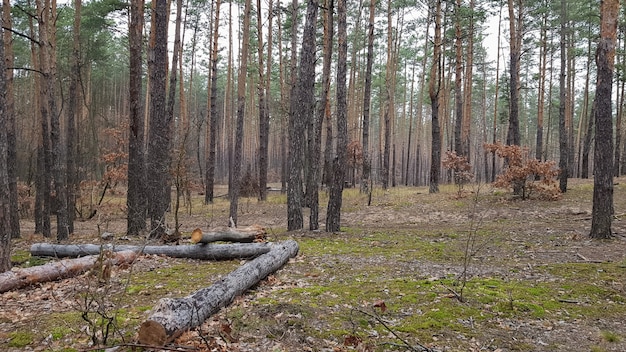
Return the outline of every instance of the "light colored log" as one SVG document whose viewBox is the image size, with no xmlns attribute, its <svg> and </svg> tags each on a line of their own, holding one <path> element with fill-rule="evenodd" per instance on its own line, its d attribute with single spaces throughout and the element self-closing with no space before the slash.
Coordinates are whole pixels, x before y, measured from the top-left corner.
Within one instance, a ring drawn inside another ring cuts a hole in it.
<svg viewBox="0 0 626 352">
<path fill-rule="evenodd" d="M 191 243 L 210 243 L 219 241 L 238 242 L 248 243 L 253 242 L 261 242 L 265 240 L 265 235 L 266 233 L 264 228 L 258 225 L 253 225 L 245 228 L 236 228 L 230 227 L 226 228 L 214 229 L 205 233 L 200 229 L 198 228 L 193 231 L 191 235 Z"/>
<path fill-rule="evenodd" d="M 226 260 L 244 258 L 252 258 L 268 252 L 270 248 L 266 243 L 239 243 L 235 244 L 184 245 L 176 246 L 144 246 L 122 245 L 107 245 L 113 252 L 126 251 L 128 250 L 140 253 L 147 254 L 163 255 L 171 257 L 207 260 Z M 68 245 L 63 245 L 43 243 L 36 243 L 31 246 L 31 255 L 36 256 L 71 257 L 76 257 L 95 254 L 99 253 L 102 246 L 94 244 Z"/>
<path fill-rule="evenodd" d="M 93 268 L 98 262 L 102 263 L 103 268 L 124 263 L 131 263 L 137 258 L 137 253 L 133 251 L 122 251 L 110 255 L 103 258 L 101 255 L 92 255 L 74 259 L 66 259 L 37 266 L 9 271 L 0 274 L 0 293 L 28 286 L 33 284 L 61 279 L 76 276 Z"/>
<path fill-rule="evenodd" d="M 141 325 L 138 336 L 139 342 L 143 344 L 162 346 L 166 343 L 171 341 L 185 331 L 191 328 L 198 326 L 221 308 L 231 303 L 235 298 L 260 281 L 286 264 L 290 258 L 295 257 L 298 252 L 298 243 L 292 240 L 283 242 L 273 243 L 269 252 L 247 262 L 211 286 L 201 289 L 183 298 L 162 298 L 153 309 L 147 320 Z"/>
</svg>

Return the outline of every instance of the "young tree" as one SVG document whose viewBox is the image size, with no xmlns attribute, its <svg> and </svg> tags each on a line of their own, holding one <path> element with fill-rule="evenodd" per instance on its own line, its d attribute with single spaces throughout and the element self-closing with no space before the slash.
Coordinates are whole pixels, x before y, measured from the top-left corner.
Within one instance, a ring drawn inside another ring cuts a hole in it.
<svg viewBox="0 0 626 352">
<path fill-rule="evenodd" d="M 241 185 L 241 170 L 243 146 L 244 123 L 246 99 L 246 89 L 248 53 L 250 44 L 251 0 L 246 0 L 244 5 L 243 30 L 241 48 L 240 64 L 238 76 L 237 95 L 237 105 L 236 128 L 233 163 L 231 169 L 230 202 L 229 218 L 233 220 L 228 224 L 237 226 L 237 219 L 238 201 Z"/>
<path fill-rule="evenodd" d="M 369 185 L 371 169 L 371 162 L 369 152 L 369 145 L 371 96 L 372 74 L 374 39 L 375 16 L 376 0 L 371 0 L 369 10 L 368 32 L 367 39 L 367 49 L 364 93 L 363 104 L 363 118 L 362 147 L 363 153 L 362 176 L 360 191 L 364 193 L 369 193 Z"/>
<path fill-rule="evenodd" d="M 146 229 L 146 197 L 145 178 L 146 180 L 144 153 L 145 133 L 143 119 L 143 105 L 141 100 L 142 90 L 142 61 L 144 6 L 144 0 L 131 0 L 130 5 L 129 44 L 129 119 L 128 165 L 127 214 L 127 235 L 137 235 Z"/>
<path fill-rule="evenodd" d="M 259 193 L 258 197 L 260 201 L 265 201 L 267 197 L 268 152 L 269 138 L 269 113 L 268 109 L 269 105 L 266 99 L 269 89 L 266 90 L 266 80 L 264 77 L 263 45 L 262 26 L 262 11 L 261 0 L 256 0 L 258 41 L 257 45 L 258 51 L 258 70 L 259 80 L 258 84 L 259 118 L 259 141 L 258 154 L 259 176 Z M 273 29 L 271 28 L 272 16 L 272 4 L 270 0 L 268 12 L 268 19 L 269 23 L 268 30 L 268 34 L 271 39 L 271 33 Z M 271 44 L 268 39 L 268 73 L 269 71 L 269 61 L 271 57 Z"/>
<path fill-rule="evenodd" d="M 523 29 L 524 9 L 522 0 L 508 0 L 510 45 L 510 60 L 509 64 L 510 84 L 509 126 L 507 136 L 507 145 L 520 145 L 519 108 L 520 82 L 520 66 L 522 51 L 522 47 L 524 28 Z"/>
<path fill-rule="evenodd" d="M 11 269 L 11 216 L 9 190 L 8 159 L 8 147 L 7 132 L 6 128 L 0 128 L 0 273 Z M 6 102 L 7 95 L 6 74 L 0 74 L 0 126 L 7 126 L 9 119 L 7 115 Z M 2 20 L 2 27 L 0 27 L 0 65 L 0 72 L 5 73 L 4 30 L 4 18 L 3 13 L 4 9 L 0 9 L 1 12 L 0 17 Z"/>
<path fill-rule="evenodd" d="M 435 5 L 435 10 L 431 12 L 435 18 L 435 29 L 434 38 L 433 59 L 431 69 L 430 68 L 429 94 L 431 102 L 431 132 L 432 138 L 431 157 L 430 178 L 429 193 L 439 193 L 439 177 L 441 165 L 441 135 L 439 117 L 439 109 L 440 99 L 439 95 L 441 87 L 441 70 L 442 72 L 441 61 L 442 40 L 441 33 L 441 19 L 442 13 L 441 4 L 441 0 L 436 0 Z"/>
<path fill-rule="evenodd" d="M 595 118 L 596 132 L 594 158 L 594 184 L 592 218 L 590 237 L 595 238 L 609 238 L 613 236 L 611 229 L 613 212 L 613 136 L 612 113 L 612 82 L 615 56 L 616 34 L 619 11 L 619 0 L 601 0 L 601 16 L 600 37 L 596 54 L 597 72 L 596 95 L 596 111 Z"/>
<path fill-rule="evenodd" d="M 347 69 L 347 33 L 346 0 L 337 0 L 338 36 L 337 87 L 336 95 L 337 103 L 337 131 L 336 154 L 333 164 L 333 181 L 330 187 L 330 191 L 327 211 L 326 228 L 326 232 L 335 232 L 340 231 L 341 208 L 342 204 L 342 196 L 347 159 L 347 147 L 348 143 L 347 128 L 347 99 L 346 95 L 347 91 L 346 87 Z"/>
</svg>

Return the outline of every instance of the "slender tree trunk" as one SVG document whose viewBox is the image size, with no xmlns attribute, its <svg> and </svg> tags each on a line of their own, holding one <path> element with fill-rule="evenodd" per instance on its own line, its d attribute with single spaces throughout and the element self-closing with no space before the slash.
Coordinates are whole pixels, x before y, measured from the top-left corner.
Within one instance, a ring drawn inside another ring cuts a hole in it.
<svg viewBox="0 0 626 352">
<path fill-rule="evenodd" d="M 338 36 L 337 87 L 337 143 L 336 156 L 333 163 L 333 181 L 331 185 L 327 212 L 326 227 L 326 232 L 335 232 L 340 231 L 342 199 L 345 173 L 347 162 L 347 147 L 348 143 L 347 138 L 347 89 L 346 85 L 347 69 L 347 33 L 346 0 L 337 0 Z"/>
<path fill-rule="evenodd" d="M 471 146 L 470 139 L 471 135 L 472 113 L 473 76 L 474 56 L 474 18 L 475 2 L 474 0 L 470 0 L 469 17 L 469 26 L 467 36 L 466 62 L 465 69 L 465 81 L 463 102 L 464 104 L 461 137 L 463 156 L 467 157 L 468 162 L 471 162 Z"/>
<path fill-rule="evenodd" d="M 205 204 L 213 203 L 214 197 L 214 189 L 216 158 L 217 136 L 218 125 L 217 96 L 217 74 L 218 52 L 219 26 L 220 14 L 221 0 L 216 0 L 215 5 L 215 18 L 214 22 L 212 44 L 210 84 L 208 119 L 209 141 L 208 155 L 206 169 L 205 200 Z"/>
<path fill-rule="evenodd" d="M 520 145 L 519 114 L 520 64 L 522 51 L 521 47 L 523 30 L 522 24 L 523 22 L 523 9 L 522 0 L 508 0 L 510 36 L 510 94 L 509 125 L 507 136 L 507 145 Z M 514 12 L 517 4 L 517 14 Z"/>
<path fill-rule="evenodd" d="M 456 0 L 454 8 L 455 26 L 454 24 L 455 40 L 455 82 L 454 87 L 455 99 L 455 115 L 454 138 L 454 150 L 458 156 L 465 156 L 461 137 L 461 133 L 464 113 L 463 112 L 464 105 L 463 100 L 463 54 L 462 43 L 461 20 L 461 0 Z"/>
<path fill-rule="evenodd" d="M 567 97 L 566 92 L 566 28 L 567 21 L 566 0 L 561 0 L 561 4 L 560 53 L 560 70 L 559 89 L 560 93 L 559 116 L 559 149 L 560 153 L 559 164 L 559 187 L 561 192 L 566 192 L 569 167 L 568 164 L 568 137 L 566 125 L 566 101 Z"/>
<path fill-rule="evenodd" d="M 497 141 L 497 129 L 498 113 L 499 91 L 499 79 L 500 57 L 501 29 L 502 16 L 502 12 L 503 6 L 501 6 L 499 10 L 498 21 L 497 53 L 496 64 L 495 91 L 494 103 L 494 107 L 492 133 L 492 142 L 494 145 Z M 496 155 L 495 151 L 492 152 L 491 167 L 491 174 L 490 181 L 495 183 L 496 175 Z"/>
<path fill-rule="evenodd" d="M 298 77 L 295 85 L 292 89 L 290 100 L 290 116 L 289 121 L 290 161 L 288 191 L 288 230 L 297 230 L 303 228 L 302 208 L 303 204 L 302 179 L 302 173 L 304 166 L 305 129 L 315 115 L 314 111 L 315 105 L 314 97 L 315 73 L 315 40 L 318 4 L 316 0 L 308 0 L 306 17 L 302 40 Z"/>
<path fill-rule="evenodd" d="M 11 222 L 10 196 L 8 166 L 8 134 L 6 128 L 0 128 L 0 273 L 11 270 L 11 233 L 12 229 Z M 7 108 L 7 78 L 5 74 L 0 74 L 0 126 L 7 126 L 10 120 L 9 113 L 10 112 Z M 4 29 L 0 29 L 0 72 L 4 73 L 6 69 L 5 52 L 5 42 Z M 0 10 L 2 13 L 0 16 L 4 21 L 4 12 L 7 9 L 4 5 Z"/>
<path fill-rule="evenodd" d="M 134 0 L 130 2 L 131 9 L 129 31 L 129 47 L 130 53 L 129 72 L 129 151 L 128 174 L 127 207 L 127 235 L 138 235 L 146 229 L 146 196 L 145 181 L 146 177 L 145 168 L 145 151 L 144 147 L 145 137 L 143 118 L 143 105 L 141 100 L 142 92 L 142 58 L 143 36 L 144 6 L 144 0 Z"/>
<path fill-rule="evenodd" d="M 232 168 L 230 194 L 230 207 L 229 216 L 232 221 L 228 223 L 237 226 L 237 215 L 238 205 L 241 183 L 241 172 L 243 148 L 244 121 L 246 104 L 245 103 L 246 95 L 247 65 L 250 42 L 251 0 L 246 0 L 245 3 L 243 23 L 243 31 L 241 47 L 241 52 L 237 91 L 237 111 L 236 128 L 233 163 Z"/>
<path fill-rule="evenodd" d="M 167 33 L 168 0 L 156 0 L 153 5 L 150 47 L 148 58 L 148 63 L 150 75 L 150 114 L 148 152 L 148 156 L 146 164 L 147 180 L 148 210 L 151 222 L 151 238 L 161 238 L 165 233 L 165 214 L 169 207 L 168 196 L 169 152 L 171 133 L 166 108 Z"/>
<path fill-rule="evenodd" d="M 363 155 L 362 178 L 360 188 L 361 192 L 366 193 L 372 192 L 370 191 L 369 186 L 371 175 L 371 159 L 369 150 L 370 120 L 371 96 L 372 74 L 373 58 L 375 18 L 376 0 L 370 0 L 368 28 L 365 81 L 363 104 L 363 121 L 362 144 Z"/>
<path fill-rule="evenodd" d="M 600 39 L 598 44 L 596 56 L 597 70 L 596 100 L 597 108 L 595 116 L 596 122 L 596 134 L 594 156 L 594 184 L 592 218 L 590 237 L 595 238 L 609 238 L 613 236 L 611 228 L 614 211 L 613 204 L 613 141 L 612 108 L 612 80 L 613 76 L 617 25 L 619 13 L 619 0 L 601 0 L 601 16 Z"/>
<path fill-rule="evenodd" d="M 265 201 L 267 197 L 267 183 L 268 161 L 269 127 L 269 115 L 267 110 L 268 106 L 266 99 L 266 95 L 270 90 L 266 91 L 265 86 L 266 82 L 264 77 L 263 46 L 262 23 L 262 13 L 261 0 L 256 0 L 257 14 L 257 35 L 258 41 L 257 45 L 258 51 L 258 72 L 259 80 L 258 84 L 259 124 L 259 139 L 258 156 L 259 178 L 259 191 L 258 200 Z M 270 2 L 270 6 L 268 18 L 270 22 L 268 32 L 271 33 L 271 13 L 272 11 Z M 268 61 L 271 56 L 271 52 L 269 52 Z"/>
<path fill-rule="evenodd" d="M 309 150 L 310 170 L 307 181 L 307 193 L 309 197 L 307 202 L 310 208 L 309 229 L 314 230 L 319 229 L 319 193 L 320 173 L 321 139 L 323 122 L 330 113 L 330 81 L 332 58 L 332 47 L 334 31 L 333 19 L 334 5 L 334 0 L 326 0 L 324 15 L 323 60 L 322 77 L 320 97 L 318 105 L 317 113 L 311 124 L 310 130 L 313 135 L 308 138 L 314 142 L 309 144 Z"/>
<path fill-rule="evenodd" d="M 13 80 L 14 53 L 13 48 L 11 30 L 5 30 L 3 34 L 6 63 L 5 67 L 6 71 L 6 106 L 5 110 L 6 118 L 6 125 L 7 141 L 7 168 L 9 187 L 9 202 L 11 221 L 11 238 L 20 238 L 20 230 L 17 187 L 17 157 L 16 120 L 14 99 Z M 3 22 L 3 26 L 9 29 L 12 28 L 11 9 L 10 0 L 3 0 L 3 11 L 2 16 Z"/>
<path fill-rule="evenodd" d="M 432 138 L 431 156 L 430 179 L 429 193 L 439 193 L 439 179 L 441 159 L 441 137 L 439 117 L 439 96 L 441 85 L 441 73 L 442 69 L 441 62 L 441 47 L 442 43 L 441 32 L 441 0 L 437 0 L 434 13 L 435 21 L 435 30 L 433 56 L 432 65 L 430 71 L 429 94 L 431 102 Z"/>
</svg>

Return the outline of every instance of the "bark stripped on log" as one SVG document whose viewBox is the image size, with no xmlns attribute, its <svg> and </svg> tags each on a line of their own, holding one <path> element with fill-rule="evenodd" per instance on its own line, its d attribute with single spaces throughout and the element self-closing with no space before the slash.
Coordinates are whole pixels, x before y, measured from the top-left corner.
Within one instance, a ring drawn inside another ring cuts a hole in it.
<svg viewBox="0 0 626 352">
<path fill-rule="evenodd" d="M 43 265 L 10 271 L 5 272 L 0 274 L 0 293 L 28 286 L 37 283 L 51 281 L 76 276 L 93 268 L 98 264 L 104 268 L 123 263 L 131 263 L 137 258 L 137 253 L 133 251 L 124 251 L 109 254 L 103 258 L 101 254 L 72 259 L 65 259 L 60 261 L 48 263 Z"/>
<path fill-rule="evenodd" d="M 251 243 L 247 244 L 191 245 L 169 246 L 159 246 L 105 245 L 115 252 L 131 250 L 138 253 L 147 254 L 163 255 L 171 257 L 207 260 L 226 260 L 244 258 L 252 258 L 268 252 L 271 248 L 265 243 Z M 95 254 L 99 253 L 102 246 L 94 244 L 70 245 L 64 245 L 41 243 L 36 243 L 31 246 L 31 255 L 36 256 L 75 257 Z"/>
<path fill-rule="evenodd" d="M 141 325 L 138 337 L 139 343 L 157 346 L 162 346 L 166 343 L 171 341 L 185 331 L 191 328 L 198 326 L 221 308 L 227 305 L 251 287 L 286 264 L 291 257 L 295 257 L 298 252 L 298 243 L 292 240 L 283 242 L 273 243 L 270 251 L 244 264 L 211 286 L 201 289 L 183 298 L 162 298 L 153 309 L 147 320 Z"/>
<path fill-rule="evenodd" d="M 266 233 L 264 228 L 258 225 L 253 225 L 245 228 L 234 228 L 232 227 L 220 229 L 215 229 L 209 232 L 205 233 L 200 229 L 198 228 L 193 231 L 191 235 L 191 243 L 208 243 L 220 241 L 237 242 L 249 243 L 254 242 L 263 242 L 266 238 Z"/>
</svg>

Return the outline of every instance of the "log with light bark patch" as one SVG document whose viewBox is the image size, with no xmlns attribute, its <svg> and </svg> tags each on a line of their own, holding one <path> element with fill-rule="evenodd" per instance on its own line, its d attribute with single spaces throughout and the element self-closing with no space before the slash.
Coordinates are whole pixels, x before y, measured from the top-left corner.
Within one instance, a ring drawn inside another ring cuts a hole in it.
<svg viewBox="0 0 626 352">
<path fill-rule="evenodd" d="M 124 263 L 132 263 L 137 257 L 137 253 L 133 251 L 121 251 L 104 256 L 100 255 L 93 255 L 72 259 L 66 259 L 37 266 L 9 271 L 0 274 L 0 293 L 28 286 L 37 283 L 45 282 L 72 277 L 83 273 L 93 268 L 99 264 L 103 270 L 110 269 L 110 265 L 118 265 Z"/>
<path fill-rule="evenodd" d="M 238 243 L 234 244 L 203 244 L 199 245 L 159 246 L 109 245 L 114 252 L 131 250 L 138 253 L 149 254 L 162 255 L 171 257 L 208 260 L 226 260 L 244 258 L 252 258 L 268 252 L 270 249 L 267 243 Z M 31 246 L 31 255 L 36 256 L 75 257 L 95 254 L 99 253 L 102 246 L 94 244 L 68 245 L 63 245 L 43 243 L 36 243 Z"/>
<path fill-rule="evenodd" d="M 214 229 L 209 232 L 204 233 L 201 229 L 198 228 L 193 231 L 191 235 L 191 243 L 210 243 L 219 241 L 236 242 L 248 243 L 253 242 L 263 242 L 266 238 L 266 233 L 264 228 L 258 225 L 253 225 L 245 228 L 236 228 L 230 227 L 226 228 Z"/>
<path fill-rule="evenodd" d="M 153 309 L 147 320 L 141 325 L 138 336 L 139 343 L 157 346 L 162 346 L 166 343 L 171 341 L 185 331 L 200 325 L 207 319 L 258 282 L 277 270 L 287 263 L 289 259 L 296 256 L 298 252 L 298 243 L 292 240 L 270 244 L 270 251 L 244 264 L 211 286 L 201 289 L 183 298 L 162 298 Z"/>
</svg>

